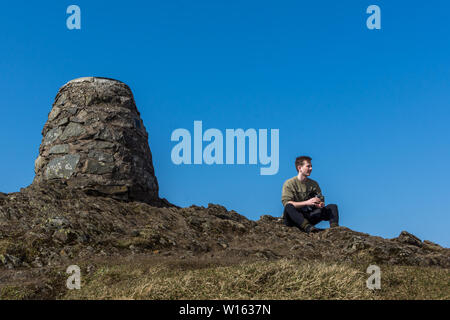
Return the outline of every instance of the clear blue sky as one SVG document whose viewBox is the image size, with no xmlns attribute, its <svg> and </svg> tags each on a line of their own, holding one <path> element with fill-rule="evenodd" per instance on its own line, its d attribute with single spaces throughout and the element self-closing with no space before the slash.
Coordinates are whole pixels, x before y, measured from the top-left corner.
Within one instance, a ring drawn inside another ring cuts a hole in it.
<svg viewBox="0 0 450 320">
<path fill-rule="evenodd" d="M 57 90 L 69 80 L 84 76 L 102 76 L 118 79 L 130 85 L 147 129 L 161 196 L 180 206 L 219 203 L 252 219 L 264 214 L 280 216 L 282 212 L 280 197 L 283 182 L 296 174 L 293 162 L 296 156 L 306 154 L 313 158 L 312 178 L 318 181 L 329 203 L 338 203 L 341 215 L 341 224 L 356 230 L 386 237 L 396 237 L 403 229 L 445 246 L 450 247 L 450 170 L 449 125 L 450 115 L 450 27 L 448 21 L 450 6 L 448 1 L 180 1 L 77 1 L 10 2 L 0 10 L 0 61 L 1 123 L 0 192 L 14 192 L 30 184 L 34 176 L 34 163 L 42 137 L 41 132 Z M 184 128 L 193 131 L 193 120 L 202 120 L 204 128 L 280 129 L 280 167 L 277 175 L 261 176 L 257 165 L 174 166 L 170 156 L 174 143 L 169 140 L 173 129 Z M 81 7 L 81 30 L 67 30 L 66 25 L 66 9 L 71 3 Z M 371 3 L 381 7 L 381 30 L 368 30 L 366 9 Z"/>
</svg>

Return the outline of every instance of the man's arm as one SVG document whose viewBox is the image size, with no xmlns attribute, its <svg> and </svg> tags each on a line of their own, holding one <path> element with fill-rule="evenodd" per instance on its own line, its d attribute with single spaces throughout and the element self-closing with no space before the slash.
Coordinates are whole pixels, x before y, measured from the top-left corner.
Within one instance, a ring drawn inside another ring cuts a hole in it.
<svg viewBox="0 0 450 320">
<path fill-rule="evenodd" d="M 316 182 L 313 187 L 313 193 L 318 197 L 316 198 L 320 199 L 319 203 L 316 205 L 314 206 L 321 208 L 325 206 L 325 199 L 320 188 L 318 183 Z"/>
<path fill-rule="evenodd" d="M 306 206 L 315 206 L 315 205 L 320 203 L 320 199 L 316 198 L 308 199 L 310 200 L 302 201 L 298 202 L 294 201 L 295 197 L 293 188 L 287 183 L 286 182 L 283 186 L 282 191 L 282 202 L 283 206 L 287 206 L 285 205 L 290 204 L 294 205 L 294 207 L 299 208 Z"/>
<path fill-rule="evenodd" d="M 282 195 L 281 200 L 284 208 L 288 203 L 288 202 L 292 202 L 294 199 L 294 191 L 290 184 L 286 181 L 283 185 L 282 190 Z"/>
<path fill-rule="evenodd" d="M 315 188 L 314 189 L 315 194 L 319 196 L 317 197 L 323 202 L 325 202 L 325 199 L 320 188 L 318 184 L 317 184 Z"/>
<path fill-rule="evenodd" d="M 285 204 L 292 204 L 294 207 L 299 208 L 306 206 L 317 206 L 319 205 L 321 201 L 320 199 L 315 197 L 305 201 L 299 202 L 289 201 Z"/>
</svg>

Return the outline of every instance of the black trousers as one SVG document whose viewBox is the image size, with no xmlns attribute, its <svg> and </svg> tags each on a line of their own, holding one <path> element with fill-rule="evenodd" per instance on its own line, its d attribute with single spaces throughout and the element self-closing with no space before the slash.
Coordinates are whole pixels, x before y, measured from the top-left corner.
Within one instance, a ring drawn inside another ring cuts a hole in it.
<svg viewBox="0 0 450 320">
<path fill-rule="evenodd" d="M 314 225 L 322 221 L 328 221 L 331 223 L 339 223 L 339 217 L 338 208 L 336 204 L 330 204 L 322 208 L 310 207 L 302 207 L 297 209 L 291 204 L 287 204 L 284 209 L 283 217 L 285 225 L 290 226 L 295 226 L 299 228 L 304 223 L 305 219 L 312 225 Z"/>
</svg>

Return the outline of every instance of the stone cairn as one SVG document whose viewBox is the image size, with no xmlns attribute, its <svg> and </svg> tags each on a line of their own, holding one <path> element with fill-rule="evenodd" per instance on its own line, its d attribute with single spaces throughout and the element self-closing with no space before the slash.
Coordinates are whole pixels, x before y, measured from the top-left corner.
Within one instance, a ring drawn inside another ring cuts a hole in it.
<svg viewBox="0 0 450 320">
<path fill-rule="evenodd" d="M 35 176 L 33 184 L 39 184 L 57 180 L 64 181 L 69 187 L 80 188 L 92 194 L 104 195 L 123 200 L 136 200 L 150 203 L 158 201 L 158 184 L 154 171 L 151 152 L 148 143 L 148 135 L 139 114 L 130 88 L 122 82 L 112 79 L 93 77 L 86 77 L 73 80 L 64 85 L 59 91 L 42 132 L 43 138 L 35 164 Z"/>
</svg>

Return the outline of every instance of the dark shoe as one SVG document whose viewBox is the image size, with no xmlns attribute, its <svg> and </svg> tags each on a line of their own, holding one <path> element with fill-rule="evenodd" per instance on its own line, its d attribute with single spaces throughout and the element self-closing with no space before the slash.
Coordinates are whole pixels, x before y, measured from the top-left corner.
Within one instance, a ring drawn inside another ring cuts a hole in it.
<svg viewBox="0 0 450 320">
<path fill-rule="evenodd" d="M 310 233 L 316 233 L 321 231 L 321 230 L 316 228 L 313 226 L 309 224 L 305 226 L 303 230 L 307 233 L 309 234 Z"/>
</svg>

